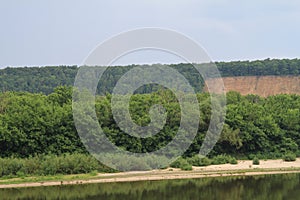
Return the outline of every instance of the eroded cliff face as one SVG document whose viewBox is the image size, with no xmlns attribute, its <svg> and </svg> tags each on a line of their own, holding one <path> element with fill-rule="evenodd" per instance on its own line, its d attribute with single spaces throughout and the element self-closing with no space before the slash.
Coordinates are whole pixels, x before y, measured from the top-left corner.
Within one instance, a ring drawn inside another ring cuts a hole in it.
<svg viewBox="0 0 300 200">
<path fill-rule="evenodd" d="M 251 94 L 255 94 L 260 96 L 265 97 L 278 94 L 300 94 L 300 76 L 241 76 L 237 77 L 224 77 L 223 80 L 226 92 L 231 91 L 236 91 L 244 95 Z M 220 92 L 223 89 L 221 88 L 214 87 L 214 82 L 219 79 L 209 79 L 205 82 L 212 86 L 214 91 Z M 207 86 L 203 89 L 208 92 Z"/>
</svg>

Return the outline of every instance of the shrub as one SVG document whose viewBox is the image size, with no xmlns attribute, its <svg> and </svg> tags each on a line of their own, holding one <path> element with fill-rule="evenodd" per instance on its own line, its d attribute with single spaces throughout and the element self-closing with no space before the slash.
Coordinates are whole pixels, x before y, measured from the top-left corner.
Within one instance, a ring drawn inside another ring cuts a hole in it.
<svg viewBox="0 0 300 200">
<path fill-rule="evenodd" d="M 192 165 L 191 165 L 187 163 L 181 166 L 180 167 L 181 170 L 189 171 L 192 170 Z"/>
<path fill-rule="evenodd" d="M 16 176 L 18 172 L 22 169 L 23 165 L 23 161 L 22 159 L 14 158 L 1 158 L 0 161 L 0 176 Z"/>
<path fill-rule="evenodd" d="M 293 153 L 288 153 L 284 155 L 283 158 L 284 161 L 291 162 L 296 160 L 296 155 Z"/>
<path fill-rule="evenodd" d="M 203 157 L 201 158 L 200 156 L 196 155 L 195 156 L 187 158 L 187 161 L 190 165 L 195 166 L 206 166 L 210 165 L 212 161 L 208 158 L 207 157 Z"/>
<path fill-rule="evenodd" d="M 188 163 L 192 165 L 193 166 L 206 166 L 210 165 L 212 161 L 208 158 L 206 157 L 202 157 L 202 158 L 197 155 L 195 156 L 194 156 L 190 158 L 187 159 Z"/>
<path fill-rule="evenodd" d="M 187 160 L 188 163 L 193 166 L 202 166 L 200 165 L 201 163 L 201 158 L 197 155 L 196 155 L 192 157 L 188 157 Z"/>
<path fill-rule="evenodd" d="M 259 165 L 260 163 L 259 159 L 256 157 L 254 157 L 252 163 L 254 165 Z"/>
<path fill-rule="evenodd" d="M 248 157 L 248 159 L 253 160 L 256 156 L 253 154 L 249 154 Z"/>
<path fill-rule="evenodd" d="M 176 168 L 180 168 L 182 166 L 186 164 L 188 164 L 187 160 L 185 160 L 185 159 L 181 157 L 179 158 L 170 164 L 170 167 Z"/>
<path fill-rule="evenodd" d="M 230 156 L 224 155 L 219 155 L 215 157 L 214 157 L 212 161 L 213 166 L 214 165 L 223 164 L 229 163 L 229 162 L 231 158 Z"/>
<path fill-rule="evenodd" d="M 109 171 L 109 168 L 104 166 L 100 163 L 93 157 L 89 155 L 83 154 L 66 154 L 61 156 L 51 155 L 43 155 L 26 158 L 20 159 L 22 158 L 0 158 L 0 177 L 8 176 L 13 177 L 20 177 L 36 175 L 48 175 L 65 174 L 69 174 L 90 173 L 94 171 Z"/>
<path fill-rule="evenodd" d="M 299 149 L 296 153 L 296 157 L 300 157 L 300 152 Z"/>
<path fill-rule="evenodd" d="M 175 161 L 172 163 L 171 163 L 170 167 L 179 168 L 183 170 L 192 170 L 192 165 L 185 159 L 181 157 L 179 158 Z"/>
<path fill-rule="evenodd" d="M 208 158 L 206 157 L 204 157 L 200 159 L 200 165 L 198 166 L 206 166 L 211 165 L 212 161 Z"/>
<path fill-rule="evenodd" d="M 35 157 L 30 157 L 26 159 L 24 159 L 23 166 L 23 168 L 21 170 L 25 175 L 28 174 L 34 175 L 39 174 L 39 173 L 41 169 L 41 160 L 40 156 L 33 156 Z"/>
<path fill-rule="evenodd" d="M 229 161 L 230 164 L 238 164 L 237 160 L 235 159 L 237 158 L 232 157 Z"/>
<path fill-rule="evenodd" d="M 58 161 L 57 156 L 51 155 L 46 155 L 48 156 L 44 156 L 41 162 L 41 169 L 39 173 L 41 174 L 39 175 L 53 175 L 58 174 L 58 169 L 59 165 Z"/>
</svg>

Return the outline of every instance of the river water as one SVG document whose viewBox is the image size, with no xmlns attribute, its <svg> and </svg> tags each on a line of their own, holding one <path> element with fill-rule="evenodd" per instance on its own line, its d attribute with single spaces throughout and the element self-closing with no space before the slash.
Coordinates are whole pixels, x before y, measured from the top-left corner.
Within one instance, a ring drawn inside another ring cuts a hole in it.
<svg viewBox="0 0 300 200">
<path fill-rule="evenodd" d="M 300 174 L 281 174 L 279 175 L 245 176 L 192 179 L 171 180 L 153 181 L 130 182 L 118 183 L 109 183 L 78 185 L 44 187 L 26 188 L 0 189 L 0 199 L 74 199 L 103 200 L 132 200 L 136 199 L 143 200 L 161 200 L 165 199 L 176 200 L 184 200 L 203 199 L 208 200 L 212 199 L 229 200 L 268 200 L 266 199 L 277 200 L 285 199 L 289 200 L 300 199 Z"/>
</svg>

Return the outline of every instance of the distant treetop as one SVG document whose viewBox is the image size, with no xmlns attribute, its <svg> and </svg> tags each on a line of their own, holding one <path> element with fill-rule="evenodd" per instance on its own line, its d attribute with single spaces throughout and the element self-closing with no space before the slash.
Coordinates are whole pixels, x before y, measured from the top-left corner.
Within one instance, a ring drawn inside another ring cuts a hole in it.
<svg viewBox="0 0 300 200">
<path fill-rule="evenodd" d="M 55 87 L 60 86 L 72 86 L 78 69 L 78 66 L 51 66 L 47 67 L 25 67 L 19 68 L 9 67 L 0 70 L 0 91 L 25 91 L 33 93 L 40 93 L 49 94 L 53 92 Z M 289 75 L 296 76 L 300 75 L 300 59 L 265 59 L 267 60 L 247 61 L 219 62 L 214 63 L 217 65 L 220 72 L 223 77 L 240 76 L 266 76 L 268 75 L 283 76 Z M 110 93 L 121 76 L 137 65 L 131 65 L 129 66 L 114 66 L 108 68 L 101 78 L 98 85 L 98 94 Z M 190 64 L 180 63 L 182 64 L 175 64 L 167 65 L 177 70 L 187 79 L 194 88 L 196 92 L 201 92 L 204 84 L 203 80 L 194 67 Z M 148 93 L 156 90 L 160 88 L 160 86 L 153 84 L 141 87 L 136 93 Z M 176 84 L 176 80 L 174 80 L 174 84 Z"/>
</svg>

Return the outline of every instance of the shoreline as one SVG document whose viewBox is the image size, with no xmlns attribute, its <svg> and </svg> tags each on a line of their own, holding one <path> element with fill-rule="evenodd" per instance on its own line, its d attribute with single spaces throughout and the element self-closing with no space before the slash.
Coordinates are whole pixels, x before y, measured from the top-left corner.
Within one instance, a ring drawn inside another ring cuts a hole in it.
<svg viewBox="0 0 300 200">
<path fill-rule="evenodd" d="M 63 178 L 60 180 L 32 181 L 16 183 L 6 183 L 15 180 L 23 181 L 21 178 L 17 178 L 2 180 L 0 182 L 0 189 L 11 188 L 37 187 L 46 186 L 55 186 L 72 185 L 89 184 L 104 183 L 123 182 L 146 181 L 166 180 L 183 179 L 190 179 L 214 177 L 243 176 L 252 176 L 274 174 L 300 173 L 300 160 L 298 157 L 297 160 L 293 162 L 285 162 L 281 160 L 272 160 L 260 161 L 260 165 L 252 165 L 252 161 L 246 160 L 238 161 L 238 164 L 234 165 L 230 164 L 213 165 L 202 167 L 193 167 L 193 171 L 183 171 L 179 169 L 171 168 L 161 170 L 143 171 L 124 172 L 114 173 L 99 173 L 98 175 L 86 178 L 87 179 L 82 178 L 78 175 L 66 175 L 69 177 L 73 176 L 74 179 L 70 180 L 66 180 Z"/>
</svg>

